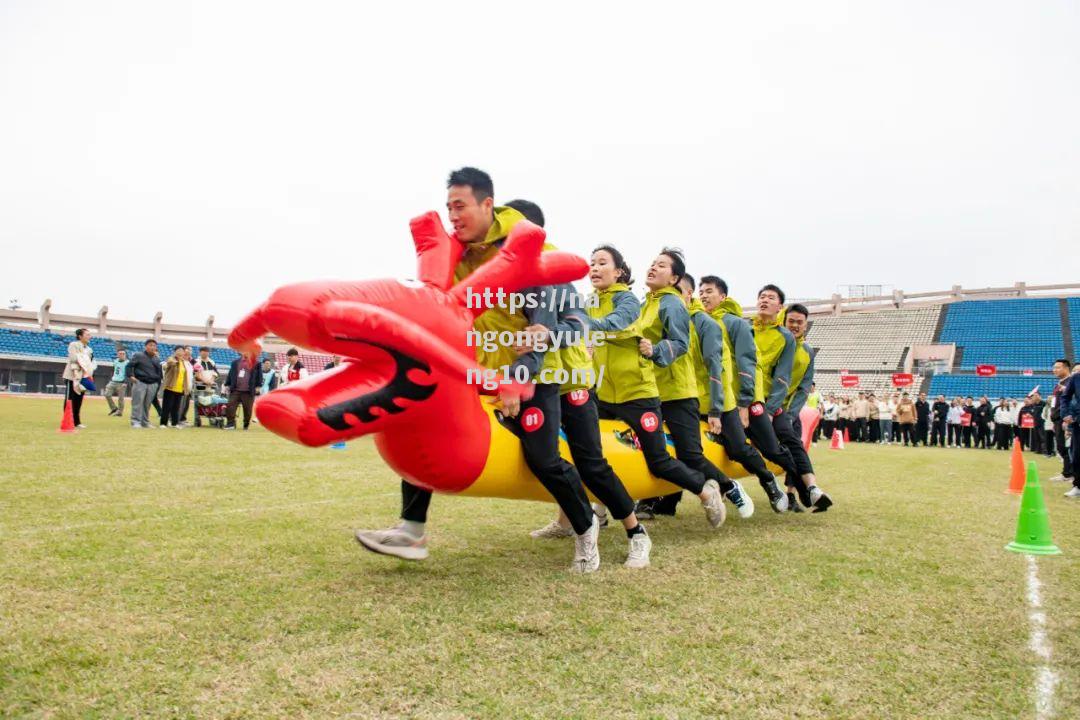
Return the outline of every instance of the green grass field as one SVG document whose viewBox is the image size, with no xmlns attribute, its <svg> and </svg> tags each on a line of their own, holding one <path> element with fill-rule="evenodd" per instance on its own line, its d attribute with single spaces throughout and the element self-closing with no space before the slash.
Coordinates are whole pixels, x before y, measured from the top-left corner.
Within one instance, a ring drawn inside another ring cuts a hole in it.
<svg viewBox="0 0 1080 720">
<path fill-rule="evenodd" d="M 87 429 L 74 436 L 59 435 L 59 401 L 0 398 L 0 538 L 0 717 L 238 717 L 475 718 L 479 717 L 1004 718 L 1035 718 L 1035 669 L 1041 662 L 1029 647 L 1026 558 L 1002 550 L 1014 532 L 1018 498 L 1004 494 L 1009 464 L 1006 453 L 855 446 L 841 452 L 814 450 L 820 478 L 838 505 L 825 515 L 773 515 L 755 483 L 756 517 L 709 531 L 695 502 L 684 503 L 678 518 L 652 522 L 653 568 L 624 571 L 625 535 L 614 527 L 601 534 L 603 568 L 591 577 L 568 575 L 571 542 L 531 541 L 526 532 L 551 519 L 552 504 L 437 497 L 432 509 L 432 558 L 414 565 L 369 554 L 352 541 L 352 528 L 387 526 L 398 512 L 398 482 L 365 439 L 341 451 L 302 449 L 261 430 L 229 433 L 209 429 L 131 431 L 126 421 L 105 417 L 105 403 L 88 401 L 83 410 Z M 1055 540 L 1066 554 L 1037 560 L 1054 670 L 1060 678 L 1053 703 L 1057 718 L 1080 717 L 1080 505 L 1063 499 L 1064 484 L 1044 483 Z M 1060 469 L 1055 460 L 1038 459 L 1043 479 Z"/>
</svg>

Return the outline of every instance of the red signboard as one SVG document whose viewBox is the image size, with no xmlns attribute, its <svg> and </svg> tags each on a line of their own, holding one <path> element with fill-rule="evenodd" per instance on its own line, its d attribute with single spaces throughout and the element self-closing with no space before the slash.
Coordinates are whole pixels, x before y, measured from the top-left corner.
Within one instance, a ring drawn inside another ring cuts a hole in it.
<svg viewBox="0 0 1080 720">
<path fill-rule="evenodd" d="M 1021 423 L 1021 428 L 1031 429 L 1035 427 L 1035 418 L 1028 414 L 1026 414 L 1020 417 Z"/>
<path fill-rule="evenodd" d="M 842 387 L 847 388 L 853 388 L 859 386 L 859 376 L 855 375 L 842 375 L 840 379 Z"/>
<path fill-rule="evenodd" d="M 991 377 L 996 375 L 996 365 L 976 365 L 976 375 L 984 377 Z"/>
<path fill-rule="evenodd" d="M 1025 369 L 1022 374 L 1025 376 L 1029 376 L 1027 377 L 1033 376 L 1033 370 L 1029 369 Z"/>
<path fill-rule="evenodd" d="M 961 415 L 961 426 L 967 427 L 971 425 L 972 415 L 966 412 Z"/>
<path fill-rule="evenodd" d="M 913 373 L 894 373 L 892 376 L 892 383 L 894 387 L 904 387 L 912 385 L 914 381 Z"/>
</svg>

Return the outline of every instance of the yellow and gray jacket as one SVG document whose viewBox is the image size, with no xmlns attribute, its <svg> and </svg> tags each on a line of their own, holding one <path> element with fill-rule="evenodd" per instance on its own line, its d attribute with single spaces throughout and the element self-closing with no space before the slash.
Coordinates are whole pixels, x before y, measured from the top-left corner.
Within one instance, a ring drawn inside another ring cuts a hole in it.
<svg viewBox="0 0 1080 720">
<path fill-rule="evenodd" d="M 688 355 L 690 336 L 690 316 L 679 292 L 673 286 L 647 293 L 638 322 L 641 337 L 650 340 L 653 345 L 653 353 L 650 359 L 656 368 L 655 377 L 661 401 L 672 401 L 699 397 L 692 358 Z"/>
<path fill-rule="evenodd" d="M 586 310 L 593 332 L 603 332 L 607 335 L 604 343 L 594 346 L 592 361 L 598 377 L 597 398 L 602 401 L 612 403 L 622 403 L 645 398 L 657 398 L 659 394 L 652 362 L 641 356 L 638 345 L 640 335 L 637 324 L 640 313 L 640 303 L 625 284 L 617 283 L 595 293 L 595 299 L 587 303 Z"/>
<path fill-rule="evenodd" d="M 785 400 L 785 409 L 796 417 L 807 402 L 814 377 L 814 363 L 816 352 L 804 341 L 796 341 L 796 345 L 790 381 L 791 385 Z"/>
<path fill-rule="evenodd" d="M 459 282 L 465 279 L 480 266 L 495 257 L 514 225 L 525 219 L 521 213 L 509 207 L 495 207 L 493 222 L 484 241 L 468 244 L 462 257 L 455 269 L 455 280 Z M 533 308 L 524 307 L 512 314 L 508 307 L 493 306 L 474 320 L 473 329 L 481 333 L 508 331 L 516 333 L 531 324 L 540 324 L 550 328 L 554 327 L 557 315 L 547 302 L 537 302 Z M 511 377 L 517 377 L 514 373 L 518 366 L 525 366 L 529 378 L 535 378 L 541 368 L 557 369 L 560 365 L 558 352 L 531 352 L 518 356 L 511 347 L 499 346 L 495 351 L 487 352 L 480 344 L 476 348 L 477 362 L 485 368 L 499 370 L 509 365 Z M 539 298 L 548 298 L 555 289 L 551 286 L 535 286 L 520 290 L 521 294 L 534 294 Z M 544 250 L 551 250 L 555 247 L 545 243 Z"/>
<path fill-rule="evenodd" d="M 596 379 L 589 383 L 587 379 L 592 369 L 592 361 L 585 347 L 586 338 L 590 329 L 590 321 L 586 312 L 583 297 L 568 283 L 554 287 L 558 301 L 557 317 L 553 332 L 558 333 L 563 344 L 558 351 L 562 368 L 567 372 L 567 381 L 560 385 L 560 395 L 579 389 L 591 388 Z"/>
<path fill-rule="evenodd" d="M 724 348 L 730 380 L 729 387 L 737 406 L 744 408 L 749 407 L 755 400 L 756 381 L 757 351 L 752 330 L 749 324 L 742 316 L 742 309 L 738 302 L 729 297 L 710 312 L 710 316 L 719 324 L 724 335 Z"/>
<path fill-rule="evenodd" d="M 760 316 L 755 317 L 752 324 L 755 344 L 757 348 L 757 371 L 755 401 L 763 402 L 770 417 L 783 409 L 785 399 L 791 386 L 791 376 L 795 353 L 795 341 L 793 336 L 783 325 L 783 313 L 780 313 L 771 323 L 761 322 Z"/>
<path fill-rule="evenodd" d="M 725 378 L 730 378 L 730 360 L 724 352 L 724 337 L 719 323 L 712 319 L 701 304 L 700 300 L 695 298 L 690 304 L 688 310 L 691 320 L 690 347 L 689 353 L 695 368 L 695 377 L 698 389 L 699 411 L 711 417 L 720 417 L 722 412 L 735 407 L 734 394 Z M 727 407 L 729 399 L 731 407 Z"/>
</svg>

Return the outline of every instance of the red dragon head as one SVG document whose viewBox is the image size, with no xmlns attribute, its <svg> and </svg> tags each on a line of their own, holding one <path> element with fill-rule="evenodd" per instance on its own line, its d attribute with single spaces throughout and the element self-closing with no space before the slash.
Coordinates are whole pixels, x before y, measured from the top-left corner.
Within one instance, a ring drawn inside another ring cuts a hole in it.
<svg viewBox="0 0 1080 720">
<path fill-rule="evenodd" d="M 410 226 L 418 257 L 417 281 L 380 280 L 307 282 L 282 287 L 234 328 L 229 337 L 230 347 L 254 357 L 261 351 L 260 338 L 271 333 L 287 343 L 345 358 L 340 367 L 298 381 L 259 399 L 255 407 L 260 423 L 272 432 L 305 445 L 318 446 L 375 433 L 421 428 L 432 423 L 478 423 L 478 386 L 467 384 L 468 371 L 477 369 L 474 349 L 466 344 L 474 319 L 487 308 L 467 308 L 468 291 L 483 294 L 485 290 L 513 292 L 535 285 L 559 284 L 581 278 L 588 270 L 584 260 L 570 253 L 542 252 L 545 231 L 525 220 L 515 225 L 497 255 L 457 285 L 453 284 L 454 269 L 465 248 L 445 232 L 437 213 L 430 212 L 412 220 Z"/>
</svg>

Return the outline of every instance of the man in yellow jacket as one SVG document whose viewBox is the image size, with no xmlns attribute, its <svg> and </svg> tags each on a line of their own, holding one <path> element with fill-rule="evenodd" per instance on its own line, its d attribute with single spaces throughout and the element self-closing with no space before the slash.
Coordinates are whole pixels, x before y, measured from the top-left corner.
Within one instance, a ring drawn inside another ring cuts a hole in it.
<svg viewBox="0 0 1080 720">
<path fill-rule="evenodd" d="M 504 387 L 499 394 L 503 415 L 517 431 L 522 414 L 534 421 L 528 432 L 518 432 L 529 467 L 554 498 L 571 523 L 576 536 L 574 560 L 570 570 L 577 572 L 593 572 L 600 566 L 597 540 L 599 524 L 586 496 L 577 469 L 559 455 L 560 399 L 559 384 L 536 382 L 531 399 L 522 400 L 519 390 Z M 525 217 L 513 208 L 495 207 L 493 183 L 488 174 L 475 168 L 466 167 L 451 173 L 448 180 L 448 212 L 455 236 L 466 247 L 455 271 L 455 279 L 461 281 L 483 264 L 495 257 L 513 226 Z M 355 537 L 360 544 L 371 551 L 404 559 L 421 560 L 428 556 L 425 528 L 431 493 L 402 480 L 402 523 L 386 530 L 357 531 Z M 517 313 L 503 306 L 492 307 L 475 319 L 474 329 L 483 333 L 489 331 L 523 331 L 527 325 L 545 325 L 550 331 L 555 325 L 555 315 L 545 302 Z M 558 361 L 558 352 L 528 352 L 518 355 L 512 347 L 500 347 L 489 353 L 482 346 L 477 348 L 477 361 L 486 368 L 502 370 L 505 365 L 509 367 L 509 376 L 516 377 L 518 368 L 523 367 L 529 378 L 541 379 L 541 368 Z M 547 298 L 555 289 L 545 285 L 520 291 Z"/>
<path fill-rule="evenodd" d="M 796 303 L 789 306 L 785 314 L 785 326 L 795 339 L 796 347 L 789 388 L 784 403 L 784 412 L 773 418 L 773 427 L 778 439 L 793 457 L 798 472 L 809 493 L 809 498 L 814 512 L 825 512 L 832 504 L 831 499 L 817 486 L 815 473 L 802 439 L 801 411 L 807 403 L 814 376 L 814 351 L 805 341 L 809 312 L 804 305 Z M 795 499 L 789 495 L 789 504 Z"/>
</svg>

